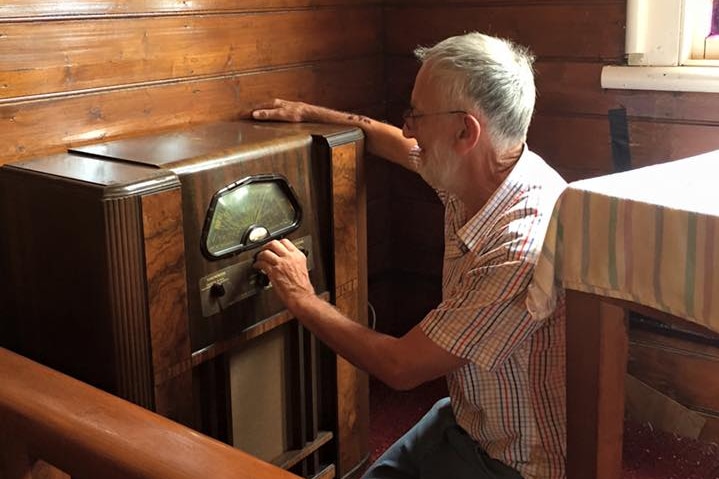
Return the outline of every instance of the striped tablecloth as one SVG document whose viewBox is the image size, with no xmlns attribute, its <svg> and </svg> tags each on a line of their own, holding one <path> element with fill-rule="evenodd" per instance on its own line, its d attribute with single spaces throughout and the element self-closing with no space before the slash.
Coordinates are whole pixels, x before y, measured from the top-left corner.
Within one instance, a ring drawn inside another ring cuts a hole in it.
<svg viewBox="0 0 719 479">
<path fill-rule="evenodd" d="M 719 150 L 705 154 L 667 163 L 571 183 L 557 202 L 530 290 L 528 304 L 534 315 L 544 317 L 552 311 L 555 286 L 560 284 L 569 289 L 630 301 L 660 310 L 719 331 Z"/>
</svg>

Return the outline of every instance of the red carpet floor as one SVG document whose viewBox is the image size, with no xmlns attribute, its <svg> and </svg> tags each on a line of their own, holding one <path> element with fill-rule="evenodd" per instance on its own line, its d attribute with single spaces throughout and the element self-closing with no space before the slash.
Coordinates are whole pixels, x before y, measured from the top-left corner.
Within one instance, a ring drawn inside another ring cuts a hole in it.
<svg viewBox="0 0 719 479">
<path fill-rule="evenodd" d="M 653 430 L 650 426 L 626 421 L 625 426 L 623 475 L 623 479 L 719 479 L 719 447 L 715 444 L 708 444 Z M 391 390 L 378 381 L 370 380 L 370 446 L 371 454 L 370 463 L 419 419 L 433 405 L 436 400 L 446 395 L 446 388 L 443 380 L 434 381 L 409 392 L 399 392 Z"/>
</svg>

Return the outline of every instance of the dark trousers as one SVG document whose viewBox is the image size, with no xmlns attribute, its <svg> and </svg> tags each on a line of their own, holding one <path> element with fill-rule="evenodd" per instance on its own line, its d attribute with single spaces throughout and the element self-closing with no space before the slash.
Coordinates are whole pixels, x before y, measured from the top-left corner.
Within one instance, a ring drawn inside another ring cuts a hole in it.
<svg viewBox="0 0 719 479">
<path fill-rule="evenodd" d="M 457 424 L 448 397 L 437 402 L 429 412 L 412 428 L 386 451 L 366 472 L 362 479 L 521 479 L 521 475 L 515 470 L 501 462 L 489 457 L 467 433 Z"/>
</svg>

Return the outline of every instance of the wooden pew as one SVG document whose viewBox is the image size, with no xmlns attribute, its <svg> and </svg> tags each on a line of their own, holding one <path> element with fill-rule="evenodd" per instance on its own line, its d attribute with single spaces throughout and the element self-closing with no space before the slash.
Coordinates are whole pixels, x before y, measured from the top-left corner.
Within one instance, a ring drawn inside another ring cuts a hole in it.
<svg viewBox="0 0 719 479">
<path fill-rule="evenodd" d="M 243 452 L 117 397 L 113 396 L 0 347 L 0 458 L 0 479 L 18 479 L 71 477 L 93 479 L 146 479 L 215 478 L 291 479 L 299 477 L 259 460 Z"/>
</svg>

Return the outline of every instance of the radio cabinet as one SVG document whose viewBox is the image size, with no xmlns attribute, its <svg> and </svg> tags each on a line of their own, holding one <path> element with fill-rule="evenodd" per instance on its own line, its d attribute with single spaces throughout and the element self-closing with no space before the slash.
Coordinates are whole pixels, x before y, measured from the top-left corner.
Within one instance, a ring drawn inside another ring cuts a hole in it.
<svg viewBox="0 0 719 479">
<path fill-rule="evenodd" d="M 227 122 L 79 147 L 58 155 L 5 165 L 0 170 L 0 244 L 3 346 L 150 409 L 306 477 L 346 477 L 359 469 L 368 456 L 368 377 L 325 348 L 286 311 L 270 287 L 250 266 L 260 246 L 271 237 L 288 237 L 306 252 L 315 290 L 354 320 L 366 324 L 366 279 L 365 202 L 362 163 L 363 139 L 360 130 L 324 125 Z"/>
</svg>

